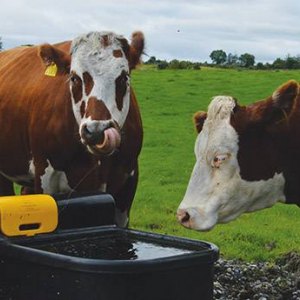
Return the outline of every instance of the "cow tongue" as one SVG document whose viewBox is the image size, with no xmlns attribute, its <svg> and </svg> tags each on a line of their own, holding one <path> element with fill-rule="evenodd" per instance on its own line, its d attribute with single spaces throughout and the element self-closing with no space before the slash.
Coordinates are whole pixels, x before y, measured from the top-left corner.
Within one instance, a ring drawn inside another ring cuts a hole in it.
<svg viewBox="0 0 300 300">
<path fill-rule="evenodd" d="M 104 139 L 102 143 L 101 144 L 97 144 L 96 147 L 100 150 L 105 151 L 103 152 L 108 152 L 112 151 L 120 145 L 120 135 L 118 131 L 114 128 L 109 128 L 104 131 Z"/>
</svg>

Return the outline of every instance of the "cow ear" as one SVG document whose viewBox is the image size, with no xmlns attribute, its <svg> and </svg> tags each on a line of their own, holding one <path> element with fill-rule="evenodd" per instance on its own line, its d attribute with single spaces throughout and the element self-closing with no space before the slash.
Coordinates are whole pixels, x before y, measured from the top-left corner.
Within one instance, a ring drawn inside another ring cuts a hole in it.
<svg viewBox="0 0 300 300">
<path fill-rule="evenodd" d="M 274 92 L 272 96 L 273 102 L 273 106 L 276 107 L 283 109 L 287 112 L 286 113 L 290 112 L 293 106 L 294 100 L 299 92 L 299 87 L 298 82 L 294 80 L 291 80 L 281 86 Z"/>
<path fill-rule="evenodd" d="M 136 66 L 136 65 L 140 63 L 140 58 L 143 53 L 145 41 L 144 43 L 144 36 L 142 32 L 134 32 L 132 35 L 131 46 L 130 44 L 129 55 L 129 63 L 130 69 L 134 69 Z"/>
<path fill-rule="evenodd" d="M 195 113 L 193 117 L 194 124 L 197 132 L 199 133 L 202 129 L 204 122 L 207 116 L 207 113 L 205 112 L 199 111 Z"/>
<path fill-rule="evenodd" d="M 270 118 L 271 117 L 272 121 L 279 121 L 283 119 L 285 119 L 291 114 L 294 104 L 296 98 L 299 93 L 299 85 L 296 80 L 291 80 L 281 86 L 273 93 L 272 98 L 272 110 Z"/>
<path fill-rule="evenodd" d="M 59 73 L 69 73 L 70 71 L 70 66 L 71 58 L 69 54 L 51 45 L 47 44 L 44 44 L 38 47 L 38 54 L 46 68 L 47 68 L 51 66 L 56 65 L 58 74 Z"/>
</svg>

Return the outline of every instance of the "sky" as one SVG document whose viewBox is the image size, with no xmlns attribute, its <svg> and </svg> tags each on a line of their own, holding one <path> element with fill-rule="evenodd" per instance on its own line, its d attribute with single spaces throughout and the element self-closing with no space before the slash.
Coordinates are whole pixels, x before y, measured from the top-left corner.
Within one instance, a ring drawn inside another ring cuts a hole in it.
<svg viewBox="0 0 300 300">
<path fill-rule="evenodd" d="M 148 60 L 150 56 L 154 56 L 158 59 L 174 59 L 211 62 L 209 55 L 214 50 L 222 49 L 227 53 L 239 55 L 246 53 L 254 54 L 256 62 L 273 62 L 277 57 L 286 58 L 287 55 L 296 56 L 300 55 L 300 0 L 294 0 L 176 0 L 71 0 L 1 0 L 0 11 L 0 37 L 2 38 L 3 48 L 7 49 L 26 44 L 53 43 L 72 39 L 81 34 L 93 31 L 113 31 L 124 36 L 130 40 L 131 33 L 138 30 L 144 32 L 146 45 L 144 61 Z"/>
</svg>

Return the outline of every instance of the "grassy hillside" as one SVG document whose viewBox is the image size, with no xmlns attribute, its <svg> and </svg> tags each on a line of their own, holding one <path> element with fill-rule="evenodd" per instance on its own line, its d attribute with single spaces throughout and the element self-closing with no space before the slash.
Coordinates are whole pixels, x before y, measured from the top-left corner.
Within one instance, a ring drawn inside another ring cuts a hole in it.
<svg viewBox="0 0 300 300">
<path fill-rule="evenodd" d="M 300 207 L 279 204 L 272 208 L 258 212 L 244 215 L 237 220 L 225 225 L 217 225 L 211 232 L 201 233 L 185 229 L 178 224 L 175 217 L 176 210 L 183 197 L 194 163 L 193 149 L 196 135 L 192 122 L 192 114 L 198 110 L 206 110 L 211 98 L 216 95 L 231 95 L 237 98 L 241 104 L 245 104 L 262 99 L 270 95 L 276 88 L 289 79 L 294 79 L 300 81 L 300 71 L 244 71 L 202 68 L 202 70 L 165 70 L 159 71 L 150 67 L 143 66 L 138 70 L 134 71 L 132 81 L 140 105 L 144 126 L 144 143 L 142 153 L 140 157 L 140 179 L 137 193 L 131 213 L 131 227 L 138 229 L 210 241 L 218 245 L 222 254 L 228 258 L 240 258 L 248 260 L 273 260 L 280 254 L 295 250 L 300 252 Z"/>
</svg>

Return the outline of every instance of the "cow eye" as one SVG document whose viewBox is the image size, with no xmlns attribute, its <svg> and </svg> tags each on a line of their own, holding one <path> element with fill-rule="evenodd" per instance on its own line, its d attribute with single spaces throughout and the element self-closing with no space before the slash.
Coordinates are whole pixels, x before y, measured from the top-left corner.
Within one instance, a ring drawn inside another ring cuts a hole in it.
<svg viewBox="0 0 300 300">
<path fill-rule="evenodd" d="M 227 153 L 225 154 L 218 154 L 214 156 L 212 163 L 212 167 L 215 168 L 219 168 L 225 161 L 229 159 L 230 155 L 231 154 Z"/>
<path fill-rule="evenodd" d="M 70 81 L 72 85 L 76 85 L 81 82 L 81 78 L 74 72 L 73 71 L 70 75 L 69 80 Z"/>
<path fill-rule="evenodd" d="M 78 80 L 77 76 L 74 76 L 74 75 L 70 77 L 70 80 L 72 84 L 76 84 L 78 81 Z"/>
</svg>

